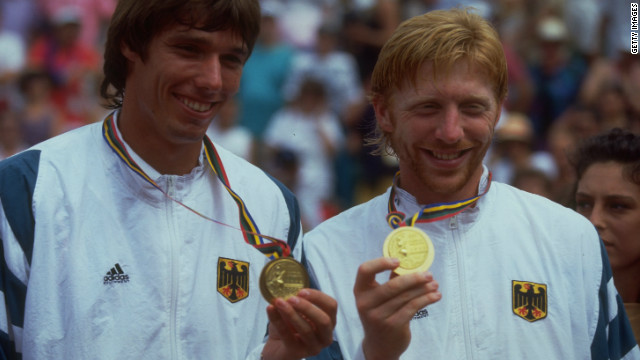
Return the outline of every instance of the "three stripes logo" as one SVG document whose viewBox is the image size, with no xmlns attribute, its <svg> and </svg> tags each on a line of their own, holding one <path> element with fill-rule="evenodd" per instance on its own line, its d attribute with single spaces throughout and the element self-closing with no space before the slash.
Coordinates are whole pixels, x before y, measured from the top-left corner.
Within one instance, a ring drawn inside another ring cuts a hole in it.
<svg viewBox="0 0 640 360">
<path fill-rule="evenodd" d="M 126 274 L 124 272 L 117 262 L 114 267 L 109 270 L 104 277 L 104 284 L 123 283 L 129 282 L 129 276 Z"/>
</svg>

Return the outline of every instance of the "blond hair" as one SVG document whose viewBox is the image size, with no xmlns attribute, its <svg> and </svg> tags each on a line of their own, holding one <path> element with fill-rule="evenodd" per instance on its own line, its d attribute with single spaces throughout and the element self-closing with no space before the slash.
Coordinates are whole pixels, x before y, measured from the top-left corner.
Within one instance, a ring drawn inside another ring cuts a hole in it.
<svg viewBox="0 0 640 360">
<path fill-rule="evenodd" d="M 408 80 L 414 85 L 420 68 L 425 62 L 431 62 L 433 66 L 433 78 L 447 73 L 458 60 L 467 61 L 470 65 L 483 70 L 487 78 L 491 82 L 497 103 L 501 103 L 507 96 L 507 68 L 505 56 L 499 36 L 491 24 L 486 20 L 469 8 L 463 9 L 456 9 L 432 11 L 409 19 L 401 24 L 382 48 L 372 74 L 370 99 L 390 105 L 393 100 L 393 92 L 400 88 L 403 83 Z M 367 140 L 367 144 L 375 146 L 374 154 L 394 154 L 389 138 L 377 125 L 375 133 Z"/>
</svg>

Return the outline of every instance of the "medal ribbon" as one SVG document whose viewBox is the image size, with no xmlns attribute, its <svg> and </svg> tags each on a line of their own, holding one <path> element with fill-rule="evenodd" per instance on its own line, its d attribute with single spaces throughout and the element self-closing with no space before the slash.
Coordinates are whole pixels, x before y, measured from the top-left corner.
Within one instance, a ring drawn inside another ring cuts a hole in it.
<svg viewBox="0 0 640 360">
<path fill-rule="evenodd" d="M 256 248 L 266 256 L 272 259 L 290 256 L 290 249 L 288 245 L 285 241 L 268 236 L 260 234 L 257 226 L 240 196 L 231 189 L 228 179 L 220 158 L 213 144 L 207 136 L 204 137 L 204 146 L 206 158 L 209 165 L 237 204 L 239 211 L 239 220 L 241 228 L 237 228 L 208 217 L 195 210 L 183 203 L 171 197 L 152 179 L 148 176 L 132 158 L 129 154 L 123 142 L 119 137 L 115 128 L 114 117 L 111 113 L 103 123 L 103 136 L 110 147 L 123 162 L 132 170 L 160 191 L 167 197 L 199 216 L 207 220 L 242 231 L 245 241 Z M 265 243 L 265 239 L 270 241 Z"/>
<path fill-rule="evenodd" d="M 388 214 L 386 218 L 389 225 L 394 229 L 403 226 L 413 226 L 417 223 L 428 223 L 449 218 L 455 216 L 474 204 L 478 199 L 488 192 L 491 182 L 492 176 L 490 172 L 488 178 L 488 183 L 484 191 L 480 194 L 475 196 L 458 202 L 440 203 L 429 205 L 422 207 L 420 211 L 415 214 L 405 222 L 405 214 L 396 210 L 394 200 L 396 195 L 395 184 L 392 187 L 388 203 Z M 396 180 L 399 176 L 399 171 L 396 175 Z"/>
</svg>

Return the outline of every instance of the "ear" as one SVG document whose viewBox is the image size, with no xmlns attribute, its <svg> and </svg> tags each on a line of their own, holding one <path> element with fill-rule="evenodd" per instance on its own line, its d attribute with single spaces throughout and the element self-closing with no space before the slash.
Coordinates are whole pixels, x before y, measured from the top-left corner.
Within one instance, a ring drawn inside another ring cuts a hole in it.
<svg viewBox="0 0 640 360">
<path fill-rule="evenodd" d="M 133 62 L 139 59 L 140 59 L 140 55 L 135 52 L 123 41 L 120 46 L 120 48 L 122 55 L 130 61 Z"/>
<path fill-rule="evenodd" d="M 376 120 L 379 128 L 383 131 L 387 133 L 393 132 L 393 122 L 391 121 L 392 117 L 390 113 L 391 109 L 390 110 L 389 102 L 393 100 L 389 99 L 385 99 L 381 96 L 375 96 L 372 100 L 372 105 L 374 109 L 375 113 Z"/>
<path fill-rule="evenodd" d="M 496 116 L 495 120 L 493 124 L 493 129 L 495 132 L 496 127 L 499 122 L 501 117 L 502 111 L 504 109 L 505 101 L 505 99 L 498 104 L 497 109 Z"/>
</svg>

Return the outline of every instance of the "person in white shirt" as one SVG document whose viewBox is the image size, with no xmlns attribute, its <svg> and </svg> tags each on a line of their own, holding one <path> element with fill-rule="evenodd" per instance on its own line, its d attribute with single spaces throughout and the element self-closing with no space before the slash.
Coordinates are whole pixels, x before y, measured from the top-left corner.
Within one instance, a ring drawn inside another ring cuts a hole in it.
<svg viewBox="0 0 640 360">
<path fill-rule="evenodd" d="M 337 299 L 339 306 L 335 338 L 345 359 L 601 359 L 640 359 L 640 351 L 633 336 L 625 310 L 613 282 L 607 255 L 594 227 L 581 215 L 545 198 L 491 180 L 491 174 L 482 161 L 488 149 L 507 94 L 507 66 L 500 40 L 492 25 L 470 9 L 432 11 L 403 22 L 382 49 L 372 76 L 371 100 L 377 117 L 378 135 L 371 141 L 398 157 L 399 172 L 388 191 L 327 220 L 305 235 L 303 242 L 303 258 L 318 288 Z"/>
<path fill-rule="evenodd" d="M 271 260 L 300 255 L 295 245 L 302 234 L 297 202 L 292 193 L 256 167 L 214 143 L 204 134 L 223 104 L 237 92 L 243 67 L 259 32 L 260 6 L 257 0 L 120 0 L 109 28 L 105 50 L 104 77 L 100 92 L 114 111 L 103 120 L 52 138 L 0 162 L 0 242 L 3 255 L 0 265 L 0 289 L 3 295 L 0 316 L 0 357 L 7 359 L 214 359 L 299 359 L 318 354 L 331 343 L 337 305 L 334 299 L 317 290 L 305 288 L 285 299 L 280 297 L 267 301 L 260 292 L 260 272 Z"/>
<path fill-rule="evenodd" d="M 339 117 L 328 107 L 327 90 L 322 83 L 312 78 L 306 78 L 302 82 L 299 94 L 294 102 L 284 107 L 274 114 L 265 132 L 264 143 L 273 149 L 282 149 L 291 151 L 295 154 L 298 161 L 298 168 L 295 184 L 292 189 L 300 201 L 302 218 L 305 229 L 311 229 L 324 220 L 323 213 L 323 205 L 331 200 L 334 193 L 335 172 L 334 165 L 335 154 L 343 145 L 345 140 Z"/>
</svg>

